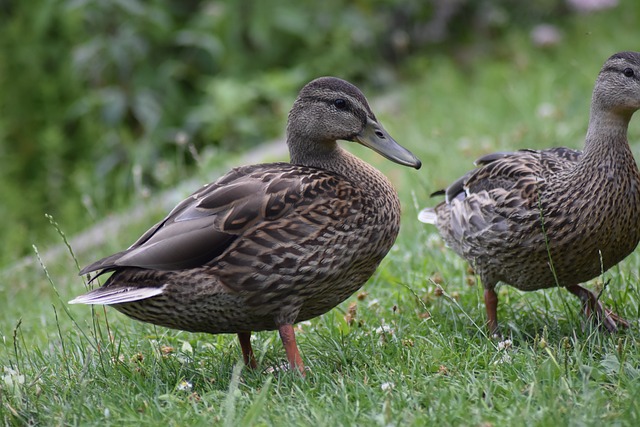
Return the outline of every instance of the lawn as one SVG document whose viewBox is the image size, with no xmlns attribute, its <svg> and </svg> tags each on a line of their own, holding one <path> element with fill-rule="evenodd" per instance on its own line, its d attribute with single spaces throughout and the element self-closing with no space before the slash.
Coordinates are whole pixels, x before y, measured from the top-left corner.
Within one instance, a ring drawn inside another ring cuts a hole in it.
<svg viewBox="0 0 640 427">
<path fill-rule="evenodd" d="M 507 286 L 501 286 L 499 313 L 504 335 L 503 340 L 487 338 L 481 285 L 462 260 L 444 246 L 434 229 L 416 221 L 418 209 L 438 202 L 428 196 L 470 168 L 475 158 L 491 151 L 564 145 L 580 149 L 586 129 L 592 85 L 604 59 L 618 50 L 639 49 L 640 27 L 620 10 L 575 19 L 566 29 L 561 44 L 541 51 L 530 46 L 526 32 L 512 34 L 501 51 L 468 65 L 445 56 L 414 58 L 401 85 L 388 92 L 369 96 L 378 117 L 397 140 L 421 158 L 424 169 L 416 171 L 403 168 L 357 146 L 352 150 L 385 172 L 398 188 L 404 210 L 401 234 L 394 248 L 362 291 L 331 312 L 298 326 L 298 345 L 310 370 L 306 380 L 291 372 L 268 373 L 244 369 L 236 336 L 186 333 L 138 323 L 108 308 L 67 305 L 67 301 L 84 291 L 86 284 L 77 275 L 78 267 L 129 245 L 164 213 L 117 228 L 100 250 L 48 259 L 43 264 L 8 270 L 0 275 L 4 304 L 0 317 L 0 420 L 7 425 L 446 425 L 492 426 L 505 425 L 640 425 L 640 257 L 637 252 L 587 285 L 603 289 L 602 301 L 630 321 L 630 329 L 616 334 L 603 333 L 581 317 L 579 301 L 561 288 L 525 294 Z M 280 366 L 286 358 L 276 332 L 255 333 L 253 344 L 261 368 Z M 633 119 L 629 134 L 634 153 L 640 156 L 640 117 Z M 208 169 L 199 173 L 209 181 L 216 177 Z"/>
</svg>

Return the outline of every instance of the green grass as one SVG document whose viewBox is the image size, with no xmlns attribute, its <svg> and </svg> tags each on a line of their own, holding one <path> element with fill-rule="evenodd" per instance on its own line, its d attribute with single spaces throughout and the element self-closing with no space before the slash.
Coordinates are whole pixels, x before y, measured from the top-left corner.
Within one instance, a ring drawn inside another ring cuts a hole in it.
<svg viewBox="0 0 640 427">
<path fill-rule="evenodd" d="M 631 329 L 614 335 L 604 334 L 582 319 L 578 300 L 560 288 L 525 294 L 504 285 L 500 290 L 499 318 L 508 341 L 502 344 L 485 336 L 482 290 L 464 262 L 444 246 L 434 230 L 415 221 L 417 209 L 436 202 L 427 196 L 469 169 L 477 156 L 491 151 L 557 145 L 580 147 L 586 128 L 591 87 L 602 62 L 614 51 L 637 48 L 628 42 L 640 40 L 640 29 L 620 11 L 576 19 L 559 47 L 539 52 L 528 47 L 525 33 L 511 36 L 498 58 L 481 59 L 470 68 L 443 57 L 416 58 L 406 82 L 373 106 L 390 133 L 424 160 L 421 172 L 404 169 L 358 147 L 353 149 L 392 178 L 398 189 L 405 209 L 400 238 L 364 291 L 325 315 L 301 325 L 297 336 L 301 352 L 311 371 L 306 381 L 291 373 L 268 374 L 242 369 L 240 351 L 234 336 L 183 333 L 136 322 L 110 309 L 69 306 L 65 302 L 85 289 L 71 254 L 47 263 L 46 268 L 17 269 L 0 276 L 3 304 L 0 317 L 0 419 L 6 425 L 214 425 L 541 425 L 638 425 L 640 421 L 640 312 L 639 257 L 637 253 L 592 282 L 591 288 L 610 280 L 601 299 L 630 321 Z M 285 355 L 276 332 L 254 333 L 254 345 L 261 368 L 282 364 Z M 78 255 L 81 265 L 125 247 L 158 218 L 150 218 L 142 224 L 129 224 L 96 253 Z M 634 152 L 640 155 L 640 118 L 636 117 L 629 132 Z M 344 318 L 350 304 L 356 304 L 355 322 L 348 324 Z M 550 105 L 551 117 L 536 114 L 542 104 Z"/>
</svg>

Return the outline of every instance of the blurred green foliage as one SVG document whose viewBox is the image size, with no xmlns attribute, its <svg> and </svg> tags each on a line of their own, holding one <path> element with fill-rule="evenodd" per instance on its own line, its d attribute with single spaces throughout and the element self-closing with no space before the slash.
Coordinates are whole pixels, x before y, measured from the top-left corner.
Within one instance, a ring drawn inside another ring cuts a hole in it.
<svg viewBox="0 0 640 427">
<path fill-rule="evenodd" d="M 145 189 L 171 185 L 188 172 L 196 153 L 212 145 L 224 150 L 239 150 L 281 134 L 286 114 L 298 88 L 314 76 L 332 74 L 374 86 L 394 83 L 405 58 L 428 51 L 456 55 L 460 52 L 488 52 L 508 29 L 543 19 L 561 19 L 566 13 L 563 0 L 545 0 L 524 3 L 516 0 L 407 0 L 327 0 L 319 2 L 240 0 L 201 1 L 185 0 L 0 0 L 0 216 L 3 220 L 0 237 L 5 249 L 0 255 L 0 265 L 30 252 L 30 244 L 47 242 L 47 233 L 54 234 L 43 214 L 52 213 L 69 233 L 78 231 L 99 217 L 141 196 Z"/>
</svg>

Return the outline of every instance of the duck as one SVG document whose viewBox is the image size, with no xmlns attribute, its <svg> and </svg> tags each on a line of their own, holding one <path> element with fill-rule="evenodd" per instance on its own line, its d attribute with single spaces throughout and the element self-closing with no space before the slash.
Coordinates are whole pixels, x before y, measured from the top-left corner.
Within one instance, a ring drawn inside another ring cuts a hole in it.
<svg viewBox="0 0 640 427">
<path fill-rule="evenodd" d="M 251 342 L 251 332 L 277 330 L 285 350 L 289 368 L 305 377 L 305 367 L 296 342 L 294 324 L 325 314 L 358 290 L 373 274 L 394 243 L 399 231 L 401 207 L 396 190 L 384 174 L 340 146 L 338 140 L 357 142 L 399 165 L 420 169 L 421 161 L 394 140 L 377 119 L 361 91 L 351 83 L 335 77 L 321 77 L 310 82 L 301 89 L 288 115 L 286 136 L 291 161 L 238 166 L 214 182 L 203 186 L 177 205 L 167 216 L 148 230 L 127 249 L 101 259 L 81 269 L 79 275 L 94 273 L 92 280 L 105 273 L 112 273 L 103 285 L 71 300 L 71 304 L 107 305 L 136 320 L 175 329 L 193 332 L 237 334 L 245 365 L 256 369 L 257 364 Z"/>
<path fill-rule="evenodd" d="M 499 335 L 497 312 L 498 298 L 495 288 L 500 282 L 524 291 L 531 291 L 561 286 L 580 299 L 584 313 L 611 333 L 629 325 L 627 321 L 602 306 L 597 295 L 581 284 L 602 274 L 632 253 L 640 240 L 640 174 L 628 142 L 627 131 L 632 116 L 640 107 L 640 52 L 617 52 L 607 59 L 597 77 L 592 95 L 589 123 L 583 151 L 560 147 L 539 150 L 525 149 L 513 152 L 492 153 L 477 159 L 475 168 L 431 196 L 444 196 L 444 201 L 420 211 L 417 219 L 425 223 L 435 225 L 446 245 L 467 261 L 480 279 L 483 286 L 488 328 L 491 335 Z"/>
</svg>

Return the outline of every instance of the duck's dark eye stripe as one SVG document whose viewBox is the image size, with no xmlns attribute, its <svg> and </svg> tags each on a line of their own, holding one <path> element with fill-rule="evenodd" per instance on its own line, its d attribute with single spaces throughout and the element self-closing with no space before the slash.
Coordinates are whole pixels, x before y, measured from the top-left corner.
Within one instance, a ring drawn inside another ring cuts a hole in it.
<svg viewBox="0 0 640 427">
<path fill-rule="evenodd" d="M 625 76 L 628 77 L 635 77 L 637 78 L 638 76 L 633 69 L 634 68 L 626 67 L 622 69 L 620 67 L 616 66 L 607 66 L 609 67 L 604 67 L 601 72 L 602 73 L 621 73 Z"/>
<path fill-rule="evenodd" d="M 318 96 L 314 96 L 306 98 L 315 102 L 322 102 L 334 107 L 340 110 L 350 110 L 350 103 L 344 98 L 329 98 Z"/>
</svg>

